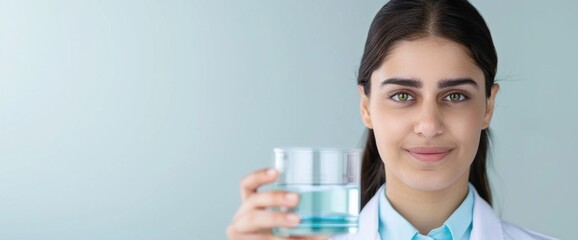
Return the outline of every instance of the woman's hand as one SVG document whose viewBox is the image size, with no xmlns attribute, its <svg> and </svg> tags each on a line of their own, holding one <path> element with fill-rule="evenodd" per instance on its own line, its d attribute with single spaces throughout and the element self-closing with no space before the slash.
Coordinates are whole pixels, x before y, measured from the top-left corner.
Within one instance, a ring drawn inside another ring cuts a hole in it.
<svg viewBox="0 0 578 240">
<path fill-rule="evenodd" d="M 275 191 L 257 192 L 258 188 L 263 185 L 275 181 L 279 173 L 273 169 L 263 169 L 252 173 L 246 177 L 241 182 L 241 196 L 242 202 L 226 232 L 229 240 L 259 240 L 282 239 L 320 240 L 330 238 L 327 236 L 295 237 L 283 238 L 272 234 L 272 227 L 294 227 L 298 225 L 300 220 L 296 213 L 288 212 L 276 212 L 267 209 L 271 207 L 280 207 L 293 208 L 298 204 L 299 198 L 298 194 L 285 191 Z"/>
</svg>

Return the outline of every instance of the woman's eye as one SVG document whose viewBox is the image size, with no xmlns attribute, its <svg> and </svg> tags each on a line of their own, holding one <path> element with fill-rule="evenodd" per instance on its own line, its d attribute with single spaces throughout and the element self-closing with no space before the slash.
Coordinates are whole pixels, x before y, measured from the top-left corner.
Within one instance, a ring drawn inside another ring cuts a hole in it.
<svg viewBox="0 0 578 240">
<path fill-rule="evenodd" d="M 414 97 L 407 93 L 402 92 L 398 93 L 397 93 L 389 97 L 393 100 L 399 102 L 403 102 L 410 101 L 414 99 Z"/>
<path fill-rule="evenodd" d="M 466 100 L 468 98 L 464 95 L 459 93 L 452 93 L 448 95 L 447 95 L 444 100 L 454 102 L 458 102 Z"/>
</svg>

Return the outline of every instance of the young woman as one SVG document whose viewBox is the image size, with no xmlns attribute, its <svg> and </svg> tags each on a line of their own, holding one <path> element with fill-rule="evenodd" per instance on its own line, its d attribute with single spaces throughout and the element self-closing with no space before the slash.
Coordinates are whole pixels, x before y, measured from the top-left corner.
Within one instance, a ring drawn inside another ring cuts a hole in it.
<svg viewBox="0 0 578 240">
<path fill-rule="evenodd" d="M 487 240 L 516 239 L 553 239 L 546 236 L 500 220 L 491 209 L 491 192 L 486 173 L 486 156 L 489 149 L 489 126 L 493 115 L 494 103 L 499 87 L 494 81 L 497 68 L 497 56 L 488 27 L 479 13 L 467 0 L 391 0 L 376 15 L 370 27 L 358 75 L 361 115 L 368 132 L 362 163 L 360 229 L 356 235 L 333 236 L 332 239 L 386 240 L 435 239 L 474 239 Z M 277 239 L 271 233 L 271 228 L 277 226 L 296 226 L 300 217 L 293 214 L 267 211 L 268 206 L 296 206 L 299 197 L 287 192 L 256 192 L 259 186 L 274 181 L 278 173 L 272 170 L 261 170 L 246 177 L 241 184 L 242 204 L 227 231 L 229 239 Z M 290 238 L 293 239 L 328 239 L 328 236 Z"/>
</svg>

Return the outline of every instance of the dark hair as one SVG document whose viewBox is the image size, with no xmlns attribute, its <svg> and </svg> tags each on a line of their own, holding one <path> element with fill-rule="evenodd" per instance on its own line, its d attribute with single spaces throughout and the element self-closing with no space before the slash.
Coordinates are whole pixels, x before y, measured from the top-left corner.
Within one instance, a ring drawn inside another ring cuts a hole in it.
<svg viewBox="0 0 578 240">
<path fill-rule="evenodd" d="M 363 86 L 365 96 L 370 96 L 370 76 L 381 64 L 393 45 L 400 40 L 411 40 L 431 36 L 436 36 L 451 40 L 466 47 L 470 52 L 471 56 L 483 72 L 485 79 L 486 96 L 489 98 L 497 69 L 497 56 L 490 32 L 484 20 L 477 10 L 466 0 L 392 0 L 380 9 L 371 23 L 359 69 L 357 83 Z M 385 181 L 385 169 L 377 148 L 373 129 L 367 129 L 367 142 L 366 142 L 363 155 L 361 171 L 361 207 L 363 208 Z M 491 205 L 492 201 L 490 186 L 487 177 L 486 164 L 490 141 L 490 134 L 489 129 L 482 130 L 478 149 L 470 169 L 469 181 L 473 184 L 480 196 Z"/>
</svg>

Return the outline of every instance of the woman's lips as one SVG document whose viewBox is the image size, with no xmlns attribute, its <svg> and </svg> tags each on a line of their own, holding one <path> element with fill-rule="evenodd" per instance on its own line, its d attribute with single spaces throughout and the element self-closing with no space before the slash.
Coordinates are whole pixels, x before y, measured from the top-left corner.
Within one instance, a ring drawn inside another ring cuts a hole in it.
<svg viewBox="0 0 578 240">
<path fill-rule="evenodd" d="M 416 159 L 423 162 L 430 163 L 431 163 L 443 160 L 451 151 L 452 150 L 451 148 L 441 147 L 417 147 L 413 148 L 410 148 L 406 149 L 410 155 L 411 155 Z"/>
</svg>

